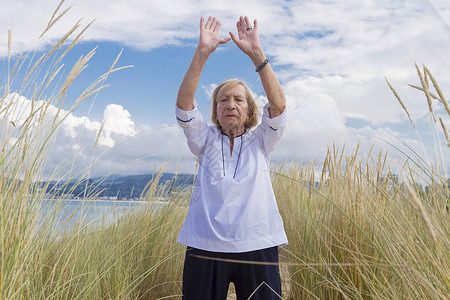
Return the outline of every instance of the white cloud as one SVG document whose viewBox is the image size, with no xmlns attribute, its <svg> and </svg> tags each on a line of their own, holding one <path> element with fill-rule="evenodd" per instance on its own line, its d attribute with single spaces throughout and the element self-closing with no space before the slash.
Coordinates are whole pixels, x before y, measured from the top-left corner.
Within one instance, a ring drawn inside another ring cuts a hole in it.
<svg viewBox="0 0 450 300">
<path fill-rule="evenodd" d="M 218 84 L 214 83 L 211 84 L 207 86 L 202 86 L 202 88 L 205 94 L 207 95 L 208 99 L 212 99 L 212 95 L 215 89 L 217 88 Z"/>
<path fill-rule="evenodd" d="M 327 93 L 327 89 L 321 89 L 315 84 L 316 78 L 308 78 L 290 81 L 284 88 L 287 97 L 288 119 L 288 125 L 280 143 L 272 156 L 273 161 L 295 160 L 306 163 L 314 161 L 319 165 L 323 162 L 328 148 L 335 146 L 338 150 L 345 149 L 345 154 L 353 153 L 359 144 L 359 155 L 365 157 L 370 153 L 376 157 L 380 152 L 389 154 L 392 162 L 401 161 L 405 154 L 414 156 L 411 149 L 427 161 L 434 161 L 436 148 L 422 137 L 422 142 L 416 137 L 398 131 L 387 126 L 364 126 L 360 128 L 349 127 L 345 117 L 332 93 Z M 428 130 L 426 123 L 422 121 L 417 127 L 423 133 L 423 129 Z M 399 165 L 391 165 L 392 169 L 399 170 Z M 411 132 L 413 128 L 411 124 L 407 124 Z M 371 113 L 370 105 L 367 113 Z M 449 150 L 444 147 L 443 151 Z"/>
<path fill-rule="evenodd" d="M 170 163 L 166 171 L 194 172 L 196 160 L 188 149 L 184 135 L 178 125 L 167 125 L 157 128 L 151 128 L 145 125 L 136 127 L 129 112 L 119 105 L 108 105 L 105 109 L 104 129 L 112 143 L 103 142 L 94 147 L 101 122 L 91 119 L 87 116 L 76 117 L 74 113 L 62 111 L 61 115 L 67 114 L 65 121 L 61 125 L 52 150 L 47 156 L 47 172 L 58 170 L 60 175 L 67 174 L 71 169 L 72 175 L 81 175 L 88 170 L 90 176 L 104 175 L 113 172 L 121 174 L 139 174 L 152 172 L 166 162 Z M 398 138 L 417 151 L 421 157 L 426 157 L 427 152 L 432 154 L 433 150 L 428 148 L 421 152 L 422 146 L 417 140 L 405 137 L 389 128 L 372 128 L 367 126 L 359 129 L 350 128 L 345 125 L 345 120 L 335 100 L 331 96 L 312 86 L 308 88 L 308 82 L 297 80 L 285 87 L 288 103 L 288 126 L 280 143 L 272 156 L 273 161 L 295 159 L 305 162 L 316 161 L 319 165 L 325 156 L 327 149 L 335 143 L 338 148 L 346 146 L 346 152 L 352 152 L 357 144 L 361 143 L 360 152 L 363 157 L 374 146 L 373 154 L 389 149 L 392 157 L 399 160 L 402 153 L 389 144 L 408 152 Z M 16 97 L 21 100 L 19 107 L 28 107 L 31 102 L 24 97 Z M 48 111 L 52 112 L 46 119 L 53 119 L 56 108 L 49 104 Z M 25 114 L 15 121 L 19 124 L 19 119 L 27 119 Z"/>
<path fill-rule="evenodd" d="M 284 87 L 287 99 L 288 124 L 282 140 L 276 153 L 276 158 L 289 157 L 300 158 L 310 160 L 322 157 L 326 151 L 326 147 L 334 142 L 341 144 L 346 140 L 346 135 L 345 120 L 334 98 L 313 86 L 308 85 L 308 81 L 294 80 Z"/>
<path fill-rule="evenodd" d="M 124 174 L 152 173 L 156 164 L 160 165 L 167 161 L 173 161 L 166 171 L 176 171 L 178 160 L 185 162 L 181 171 L 188 172 L 193 172 L 195 165 L 195 161 L 189 151 L 183 134 L 177 126 L 164 126 L 160 128 L 151 128 L 144 126 L 136 128 L 129 112 L 120 105 L 112 104 L 107 105 L 104 110 L 104 125 L 98 144 L 94 146 L 102 122 L 93 120 L 86 116 L 76 116 L 74 112 L 60 110 L 57 118 L 58 109 L 46 101 L 36 101 L 33 107 L 33 111 L 43 111 L 45 106 L 47 114 L 38 118 L 39 113 L 32 114 L 32 101 L 13 93 L 9 98 L 0 108 L 0 120 L 6 120 L 7 124 L 2 125 L 16 130 L 10 138 L 11 143 L 15 141 L 20 131 L 19 127 L 31 116 L 34 124 L 40 123 L 39 128 L 43 129 L 42 122 L 52 123 L 55 118 L 58 122 L 64 118 L 55 137 L 53 145 L 46 155 L 46 173 L 58 172 L 59 176 L 70 173 L 80 175 L 88 171 L 92 176 L 108 174 L 117 170 Z M 37 136 L 41 133 L 32 130 L 33 134 Z M 8 104 L 9 110 L 3 110 Z M 49 134 L 44 129 L 43 134 Z"/>
<path fill-rule="evenodd" d="M 74 139 L 75 138 L 80 135 L 80 129 L 83 128 L 90 132 L 98 132 L 101 126 L 100 122 L 90 120 L 87 116 L 82 117 L 78 117 L 71 113 L 69 113 L 63 122 L 62 129 L 64 130 L 65 134 Z"/>
<path fill-rule="evenodd" d="M 116 134 L 121 135 L 128 137 L 131 137 L 137 133 L 134 127 L 134 122 L 130 119 L 131 116 L 129 112 L 123 108 L 123 106 L 115 104 L 110 104 L 105 108 L 104 115 L 104 125 L 99 140 L 99 144 L 111 147 L 115 146 L 115 141 L 112 136 Z"/>
</svg>

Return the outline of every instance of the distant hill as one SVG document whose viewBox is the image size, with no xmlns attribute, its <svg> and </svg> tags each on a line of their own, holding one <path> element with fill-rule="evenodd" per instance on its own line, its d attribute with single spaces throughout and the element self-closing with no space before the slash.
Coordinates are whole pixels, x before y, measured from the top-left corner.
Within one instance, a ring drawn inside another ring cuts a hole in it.
<svg viewBox="0 0 450 300">
<path fill-rule="evenodd" d="M 72 181 L 68 183 L 56 182 L 48 182 L 47 193 L 51 194 L 66 195 L 70 195 L 70 197 L 81 197 L 95 193 L 97 198 L 107 198 L 111 197 L 119 199 L 128 199 L 137 200 L 139 196 L 143 193 L 146 186 L 153 181 L 156 175 L 150 174 L 144 174 L 140 175 L 130 175 L 126 176 L 114 175 L 106 178 L 102 177 L 91 178 L 80 182 Z M 194 182 L 194 175 L 190 174 L 183 174 L 163 173 L 159 180 L 158 185 L 167 185 L 168 189 L 182 188 L 192 185 Z M 44 186 L 46 183 L 42 181 L 41 185 Z"/>
</svg>

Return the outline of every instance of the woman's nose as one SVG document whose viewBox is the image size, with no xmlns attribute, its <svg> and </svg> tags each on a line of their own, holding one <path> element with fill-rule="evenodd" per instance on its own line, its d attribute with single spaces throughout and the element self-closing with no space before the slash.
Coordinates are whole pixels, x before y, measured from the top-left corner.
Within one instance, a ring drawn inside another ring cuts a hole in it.
<svg viewBox="0 0 450 300">
<path fill-rule="evenodd" d="M 235 101 L 231 99 L 232 100 L 228 101 L 227 105 L 227 109 L 231 109 L 230 110 L 235 108 Z"/>
</svg>

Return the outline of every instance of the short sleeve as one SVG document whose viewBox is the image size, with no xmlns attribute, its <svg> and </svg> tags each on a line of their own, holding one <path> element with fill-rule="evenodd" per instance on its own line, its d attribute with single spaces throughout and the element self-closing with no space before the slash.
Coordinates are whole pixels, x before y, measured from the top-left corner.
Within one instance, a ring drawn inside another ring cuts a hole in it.
<svg viewBox="0 0 450 300">
<path fill-rule="evenodd" d="M 176 113 L 175 111 L 177 121 L 186 136 L 189 148 L 194 155 L 199 156 L 202 151 L 205 144 L 208 131 L 208 126 L 202 115 L 198 110 L 196 101 L 194 101 L 194 108 L 189 111 L 185 111 L 176 106 Z"/>
</svg>

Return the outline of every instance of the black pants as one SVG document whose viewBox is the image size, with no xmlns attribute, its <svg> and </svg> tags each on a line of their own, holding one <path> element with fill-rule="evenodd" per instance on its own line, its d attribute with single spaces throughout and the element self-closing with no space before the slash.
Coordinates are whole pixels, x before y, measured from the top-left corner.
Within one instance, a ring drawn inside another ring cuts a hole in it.
<svg viewBox="0 0 450 300">
<path fill-rule="evenodd" d="M 226 298 L 230 282 L 234 283 L 238 300 L 275 299 L 280 299 L 281 293 L 281 285 L 279 269 L 278 247 L 240 253 L 226 253 L 206 251 L 188 247 L 186 253 L 183 277 L 183 299 L 188 300 L 221 300 Z"/>
</svg>

